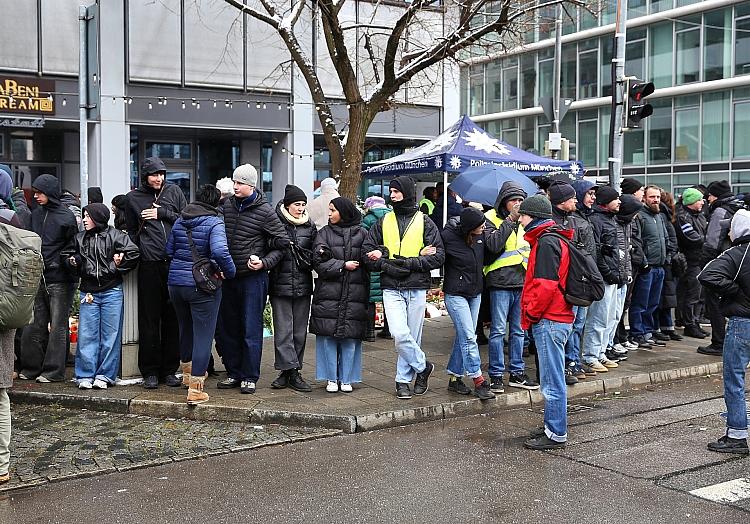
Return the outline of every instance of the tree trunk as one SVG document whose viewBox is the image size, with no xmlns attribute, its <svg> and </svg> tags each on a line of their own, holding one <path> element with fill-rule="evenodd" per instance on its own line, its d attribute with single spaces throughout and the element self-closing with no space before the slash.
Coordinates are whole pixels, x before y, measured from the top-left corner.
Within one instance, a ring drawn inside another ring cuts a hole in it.
<svg viewBox="0 0 750 524">
<path fill-rule="evenodd" d="M 361 171 L 367 131 L 372 119 L 368 117 L 368 113 L 362 104 L 351 105 L 349 112 L 349 128 L 341 166 L 332 166 L 334 173 L 339 175 L 340 179 L 339 186 L 339 193 L 355 202 L 358 186 L 361 180 Z"/>
</svg>

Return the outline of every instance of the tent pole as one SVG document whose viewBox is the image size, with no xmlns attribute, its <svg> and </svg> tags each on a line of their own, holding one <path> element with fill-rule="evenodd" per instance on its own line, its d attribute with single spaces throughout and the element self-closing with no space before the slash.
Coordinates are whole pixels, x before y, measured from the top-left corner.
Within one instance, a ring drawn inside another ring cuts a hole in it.
<svg viewBox="0 0 750 524">
<path fill-rule="evenodd" d="M 443 171 L 443 178 L 444 198 L 442 203 L 443 207 L 443 227 L 445 227 L 447 220 L 448 204 L 447 200 L 448 196 L 448 175 L 447 171 Z"/>
</svg>

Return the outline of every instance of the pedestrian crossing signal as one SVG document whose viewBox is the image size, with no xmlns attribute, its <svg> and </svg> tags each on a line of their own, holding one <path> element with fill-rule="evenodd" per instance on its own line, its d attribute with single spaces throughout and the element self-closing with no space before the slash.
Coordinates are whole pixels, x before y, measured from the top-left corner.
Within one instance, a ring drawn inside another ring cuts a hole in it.
<svg viewBox="0 0 750 524">
<path fill-rule="evenodd" d="M 624 113 L 626 120 L 626 128 L 631 129 L 640 127 L 639 123 L 643 119 L 653 114 L 653 107 L 643 100 L 655 91 L 654 83 L 648 82 L 632 77 L 625 80 L 625 102 Z"/>
</svg>

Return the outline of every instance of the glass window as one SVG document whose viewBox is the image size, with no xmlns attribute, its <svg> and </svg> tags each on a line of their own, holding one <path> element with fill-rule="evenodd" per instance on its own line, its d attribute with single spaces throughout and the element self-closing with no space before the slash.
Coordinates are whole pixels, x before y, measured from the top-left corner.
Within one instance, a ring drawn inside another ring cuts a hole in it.
<svg viewBox="0 0 750 524">
<path fill-rule="evenodd" d="M 538 153 L 543 156 L 545 155 L 545 144 L 548 140 L 548 136 L 551 131 L 551 126 L 547 124 L 540 124 L 538 127 L 538 139 L 536 148 L 535 148 Z"/>
<path fill-rule="evenodd" d="M 699 156 L 699 148 L 700 142 L 699 135 L 700 131 L 699 126 L 699 107 L 695 107 L 687 109 L 680 109 L 675 112 L 675 146 L 674 157 L 676 162 L 698 161 Z"/>
<path fill-rule="evenodd" d="M 561 80 L 561 97 L 566 98 L 575 99 L 577 82 L 576 59 L 577 52 L 575 43 L 571 45 L 564 45 L 562 49 Z"/>
<path fill-rule="evenodd" d="M 600 10 L 601 25 L 605 25 L 615 23 L 616 19 L 617 9 L 617 1 L 604 1 L 601 3 L 605 5 L 600 6 Z"/>
<path fill-rule="evenodd" d="M 653 115 L 647 119 L 649 132 L 649 153 L 648 158 L 649 164 L 658 164 L 669 163 L 671 159 L 671 149 L 672 142 L 671 138 L 672 124 L 672 107 L 671 100 L 655 100 L 650 103 L 654 109 Z"/>
<path fill-rule="evenodd" d="M 613 42 L 612 38 L 606 36 L 600 39 L 601 45 L 600 82 L 602 86 L 601 96 L 611 96 L 612 94 L 611 72 L 612 68 L 613 50 Z"/>
<path fill-rule="evenodd" d="M 484 114 L 484 65 L 477 65 L 470 68 L 469 89 L 469 99 L 470 115 Z"/>
<path fill-rule="evenodd" d="M 585 51 L 579 55 L 579 99 L 590 98 L 598 97 L 598 83 L 597 79 L 598 67 L 598 49 L 590 51 Z"/>
<path fill-rule="evenodd" d="M 500 59 L 487 64 L 486 69 L 486 77 L 488 88 L 487 99 L 488 109 L 488 113 L 493 113 L 502 111 L 502 99 L 503 93 L 501 75 L 502 70 Z"/>
<path fill-rule="evenodd" d="M 555 27 L 556 11 L 555 6 L 549 6 L 538 10 L 538 33 L 539 35 L 538 40 L 543 40 L 554 36 Z"/>
<path fill-rule="evenodd" d="M 524 150 L 528 151 L 533 150 L 535 146 L 534 141 L 535 131 L 534 133 L 535 117 L 524 117 L 520 119 L 520 142 L 519 147 Z"/>
<path fill-rule="evenodd" d="M 750 134 L 750 101 L 734 103 L 734 158 L 745 158 L 750 157 L 750 140 L 747 139 Z"/>
<path fill-rule="evenodd" d="M 518 109 L 519 94 L 518 91 L 518 62 L 517 58 L 510 58 L 503 61 L 502 80 L 502 88 L 503 110 L 507 111 L 508 110 Z"/>
<path fill-rule="evenodd" d="M 717 161 L 728 160 L 730 143 L 729 136 L 730 110 L 729 99 L 729 92 L 717 92 L 703 94 L 703 123 L 702 146 L 702 161 Z"/>
<path fill-rule="evenodd" d="M 654 13 L 664 11 L 673 8 L 673 0 L 651 0 L 651 12 Z"/>
<path fill-rule="evenodd" d="M 38 67 L 37 22 L 37 1 L 17 1 L 12 3 L 12 8 L 7 8 L 11 3 L 4 3 L 3 12 L 0 18 L 0 49 L 2 49 L 2 68 L 10 68 L 37 71 Z M 79 39 L 76 32 L 75 40 Z M 75 19 L 77 25 L 77 15 Z"/>
<path fill-rule="evenodd" d="M 598 26 L 598 17 L 591 13 L 588 9 L 579 7 L 580 17 L 580 29 L 583 30 L 593 28 Z M 591 6 L 592 11 L 596 12 L 598 8 L 595 4 Z"/>
<path fill-rule="evenodd" d="M 467 68 L 461 68 L 460 75 L 460 104 L 461 114 L 468 114 L 468 72 Z"/>
<path fill-rule="evenodd" d="M 74 2 L 62 2 L 50 0 L 42 0 L 42 45 L 43 67 L 45 73 L 77 74 L 79 63 L 79 37 L 78 4 Z M 17 5 L 33 2 L 16 2 Z"/>
<path fill-rule="evenodd" d="M 243 53 L 243 15 L 237 10 L 203 0 L 203 1 L 185 3 L 184 27 L 185 33 L 185 79 L 187 83 L 222 85 L 241 87 L 243 83 L 242 73 Z"/>
<path fill-rule="evenodd" d="M 715 172 L 703 172 L 701 175 L 701 184 L 708 185 L 712 182 L 716 181 L 729 180 L 729 173 L 725 171 L 719 171 Z"/>
<path fill-rule="evenodd" d="M 535 57 L 534 53 L 527 53 L 529 54 L 522 55 L 520 64 L 522 89 L 521 96 L 521 106 L 524 108 L 533 107 L 537 105 L 535 102 L 535 92 L 537 75 L 536 70 Z"/>
<path fill-rule="evenodd" d="M 579 121 L 578 128 L 578 139 L 576 145 L 577 159 L 583 163 L 588 168 L 593 167 L 597 165 L 597 151 L 598 145 L 597 140 L 599 135 L 597 128 L 597 120 L 587 120 L 583 121 Z"/>
<path fill-rule="evenodd" d="M 181 52 L 181 0 L 164 0 L 160 2 L 149 0 L 129 0 L 128 5 L 129 14 L 128 27 L 128 42 L 129 72 L 131 80 L 150 80 L 180 82 L 182 61 Z"/>
<path fill-rule="evenodd" d="M 750 17 L 736 20 L 735 54 L 735 75 L 741 75 L 750 73 Z"/>
<path fill-rule="evenodd" d="M 577 140 L 576 125 L 576 113 L 570 111 L 564 118 L 560 125 L 561 136 L 569 141 L 569 159 L 576 159 L 576 144 Z"/>
<path fill-rule="evenodd" d="M 676 38 L 676 60 L 677 84 L 696 82 L 700 80 L 700 16 L 684 18 L 676 24 L 677 31 Z"/>
<path fill-rule="evenodd" d="M 725 9 L 706 13 L 704 19 L 704 80 L 708 81 L 731 77 L 731 42 L 732 9 Z"/>
<path fill-rule="evenodd" d="M 667 192 L 672 192 L 672 177 L 670 173 L 666 175 L 648 175 L 646 178 L 646 185 L 655 185 Z"/>
<path fill-rule="evenodd" d="M 644 131 L 641 129 L 634 129 L 636 130 L 631 130 L 624 134 L 624 147 L 623 160 L 625 165 L 635 165 L 640 166 L 645 165 L 644 150 Z"/>
<path fill-rule="evenodd" d="M 539 69 L 539 99 L 553 96 L 553 62 L 552 58 L 542 60 L 540 52 Z"/>
<path fill-rule="evenodd" d="M 146 142 L 146 156 L 155 156 L 163 159 L 184 160 L 189 160 L 192 158 L 191 151 L 191 143 L 166 143 Z"/>
<path fill-rule="evenodd" d="M 625 72 L 627 76 L 635 76 L 640 79 L 646 79 L 646 42 L 645 37 L 641 39 L 627 42 L 626 49 L 626 53 Z"/>
<path fill-rule="evenodd" d="M 646 0 L 628 0 L 628 9 L 627 18 L 630 19 L 645 15 L 647 14 Z"/>
<path fill-rule="evenodd" d="M 651 33 L 650 54 L 650 71 L 651 79 L 656 88 L 668 87 L 672 85 L 673 43 L 673 24 L 670 22 L 653 25 L 650 29 Z"/>
</svg>

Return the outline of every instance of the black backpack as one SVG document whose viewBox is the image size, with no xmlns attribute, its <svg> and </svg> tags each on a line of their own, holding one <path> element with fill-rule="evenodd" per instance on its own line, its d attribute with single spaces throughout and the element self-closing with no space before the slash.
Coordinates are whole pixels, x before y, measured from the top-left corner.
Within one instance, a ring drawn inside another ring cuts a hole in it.
<svg viewBox="0 0 750 524">
<path fill-rule="evenodd" d="M 586 307 L 603 298 L 605 291 L 605 284 L 594 259 L 585 249 L 582 243 L 572 241 L 557 231 L 550 231 L 542 235 L 553 235 L 563 241 L 568 246 L 569 256 L 569 267 L 566 281 L 564 286 L 560 282 L 559 287 L 568 303 L 575 306 Z"/>
<path fill-rule="evenodd" d="M 192 272 L 197 288 L 201 291 L 210 295 L 215 295 L 217 291 L 222 285 L 222 279 L 219 273 L 219 270 L 215 263 L 199 254 L 193 240 L 191 230 L 185 227 L 192 254 L 193 263 Z"/>
</svg>

